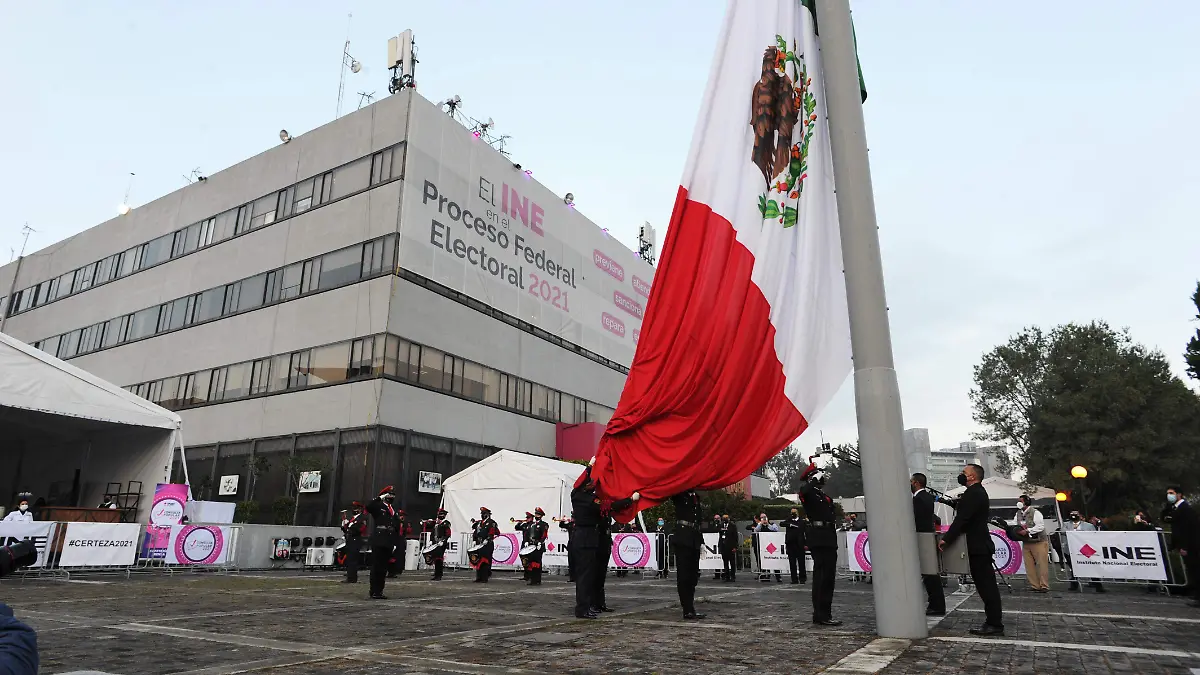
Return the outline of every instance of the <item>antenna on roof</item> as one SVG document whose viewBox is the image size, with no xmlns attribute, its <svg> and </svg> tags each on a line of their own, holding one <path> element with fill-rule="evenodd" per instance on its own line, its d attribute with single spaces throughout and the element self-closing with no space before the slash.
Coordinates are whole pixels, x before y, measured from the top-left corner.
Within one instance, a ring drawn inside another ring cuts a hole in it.
<svg viewBox="0 0 1200 675">
<path fill-rule="evenodd" d="M 7 317 L 10 313 L 13 297 L 20 271 L 22 261 L 25 256 L 25 251 L 30 234 L 37 231 L 32 228 L 26 222 L 21 231 L 24 236 L 21 252 L 18 258 L 11 285 L 7 296 L 8 300 L 6 305 L 0 307 L 0 332 L 3 332 L 3 328 Z"/>
<path fill-rule="evenodd" d="M 415 77 L 415 66 L 418 62 L 417 51 L 412 29 L 407 29 L 399 35 L 388 40 L 388 62 L 387 67 L 392 73 L 388 89 L 389 93 L 395 94 L 405 88 L 416 88 Z"/>
<path fill-rule="evenodd" d="M 352 19 L 352 14 L 348 14 L 348 20 L 347 35 L 341 59 L 341 64 L 337 104 L 335 119 L 340 118 L 347 69 L 352 73 L 359 73 L 363 68 L 362 63 L 353 58 L 349 53 L 350 39 L 350 22 Z"/>
</svg>

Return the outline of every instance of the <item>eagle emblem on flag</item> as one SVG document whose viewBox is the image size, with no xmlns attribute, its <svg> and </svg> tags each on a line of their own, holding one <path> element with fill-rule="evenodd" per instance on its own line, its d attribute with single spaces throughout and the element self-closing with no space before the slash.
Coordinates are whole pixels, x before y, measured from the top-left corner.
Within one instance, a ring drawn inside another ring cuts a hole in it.
<svg viewBox="0 0 1200 675">
<path fill-rule="evenodd" d="M 806 178 L 808 151 L 817 119 L 815 98 L 810 90 L 812 84 L 802 54 L 796 54 L 794 41 L 791 50 L 782 36 L 776 34 L 776 44 L 768 46 L 764 52 L 760 77 L 752 88 L 750 124 L 754 139 L 751 160 L 763 175 L 765 188 L 759 199 L 759 209 L 764 221 L 776 220 L 786 228 L 794 226 L 798 220 L 797 204 Z"/>
</svg>

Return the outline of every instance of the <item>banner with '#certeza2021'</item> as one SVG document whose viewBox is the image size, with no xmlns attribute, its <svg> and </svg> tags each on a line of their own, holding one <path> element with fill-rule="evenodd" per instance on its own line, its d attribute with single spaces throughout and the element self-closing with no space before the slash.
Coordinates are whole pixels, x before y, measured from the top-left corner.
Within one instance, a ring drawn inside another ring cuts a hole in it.
<svg viewBox="0 0 1200 675">
<path fill-rule="evenodd" d="M 96 523 L 74 522 L 67 525 L 66 535 L 62 545 L 62 553 L 59 563 L 59 567 L 102 566 L 126 566 L 134 563 L 136 555 L 141 526 L 135 523 Z"/>
<path fill-rule="evenodd" d="M 1149 531 L 1071 531 L 1066 533 L 1067 546 L 1074 575 L 1080 578 L 1161 581 L 1168 580 L 1158 532 Z"/>
<path fill-rule="evenodd" d="M 401 221 L 400 266 L 626 366 L 632 361 L 655 269 L 527 173 L 530 167 L 520 168 L 428 101 L 414 96 L 410 114 Z M 581 197 L 580 208 L 588 208 Z"/>
</svg>

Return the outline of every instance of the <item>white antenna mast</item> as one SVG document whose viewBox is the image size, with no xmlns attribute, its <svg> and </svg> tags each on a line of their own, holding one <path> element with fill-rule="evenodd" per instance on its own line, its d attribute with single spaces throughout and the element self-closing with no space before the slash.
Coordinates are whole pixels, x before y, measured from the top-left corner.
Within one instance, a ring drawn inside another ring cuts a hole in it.
<svg viewBox="0 0 1200 675">
<path fill-rule="evenodd" d="M 347 69 L 352 73 L 359 73 L 362 69 L 362 64 L 349 54 L 350 38 L 350 23 L 352 19 L 352 12 L 348 17 L 347 38 L 345 42 L 342 56 L 339 83 L 335 120 L 340 116 L 343 98 Z"/>
<path fill-rule="evenodd" d="M 8 298 L 7 302 L 0 312 L 0 332 L 3 332 L 3 328 L 7 317 L 11 312 L 13 300 L 13 294 L 16 288 L 21 266 L 30 234 L 37 231 L 32 228 L 26 222 L 21 231 L 24 236 L 21 252 L 18 258 L 11 285 L 8 294 Z"/>
</svg>

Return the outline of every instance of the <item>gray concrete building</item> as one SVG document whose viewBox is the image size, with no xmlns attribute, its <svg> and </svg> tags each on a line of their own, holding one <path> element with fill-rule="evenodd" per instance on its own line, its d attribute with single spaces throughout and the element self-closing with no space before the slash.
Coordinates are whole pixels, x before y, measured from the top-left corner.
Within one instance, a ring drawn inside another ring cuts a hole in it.
<svg viewBox="0 0 1200 675">
<path fill-rule="evenodd" d="M 975 441 L 960 442 L 958 447 L 935 450 L 930 453 L 928 477 L 930 486 L 944 492 L 958 487 L 957 476 L 967 464 L 978 464 L 984 468 L 985 476 L 1012 477 L 999 471 L 999 453 L 1005 450 L 1007 446 L 981 446 Z"/>
<path fill-rule="evenodd" d="M 617 403 L 632 356 L 653 269 L 514 164 L 423 98 L 405 90 L 24 258 L 0 268 L 5 332 L 182 415 L 189 478 L 196 498 L 255 503 L 253 522 L 273 522 L 295 494 L 292 457 L 303 458 L 322 468 L 322 490 L 299 497 L 299 524 L 328 525 L 341 509 L 394 483 L 402 506 L 419 517 L 430 516 L 441 495 L 418 490 L 421 471 L 449 475 L 503 448 L 554 457 L 561 425 L 606 423 Z M 179 458 L 163 475 L 183 481 Z"/>
</svg>

